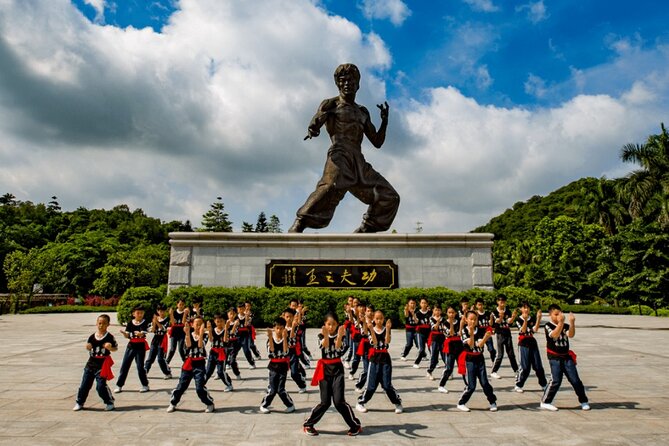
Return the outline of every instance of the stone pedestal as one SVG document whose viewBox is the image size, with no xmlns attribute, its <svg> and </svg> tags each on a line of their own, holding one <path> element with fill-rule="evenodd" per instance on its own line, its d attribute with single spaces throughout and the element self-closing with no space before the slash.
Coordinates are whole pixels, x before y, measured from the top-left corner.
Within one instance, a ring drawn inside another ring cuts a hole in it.
<svg viewBox="0 0 669 446">
<path fill-rule="evenodd" d="M 417 287 L 427 288 L 441 286 L 458 291 L 474 288 L 493 289 L 491 253 L 493 234 L 467 233 L 425 234 L 312 234 L 230 233 L 195 232 L 195 233 L 170 233 L 171 254 L 168 284 L 170 290 L 177 287 L 198 285 L 231 287 L 244 286 L 265 286 L 265 266 L 273 259 L 354 261 L 359 260 L 393 260 L 398 266 L 398 283 L 400 288 Z"/>
</svg>

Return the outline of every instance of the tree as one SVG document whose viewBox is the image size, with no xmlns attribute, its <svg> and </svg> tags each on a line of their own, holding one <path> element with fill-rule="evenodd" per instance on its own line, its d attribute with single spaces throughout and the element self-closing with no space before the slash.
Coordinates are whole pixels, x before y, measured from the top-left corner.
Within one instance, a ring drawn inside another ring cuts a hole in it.
<svg viewBox="0 0 669 446">
<path fill-rule="evenodd" d="M 621 149 L 620 157 L 623 162 L 632 162 L 640 165 L 642 169 L 636 170 L 627 176 L 625 184 L 622 189 L 624 194 L 629 200 L 629 211 L 633 218 L 639 218 L 644 216 L 657 221 L 664 227 L 669 226 L 669 134 L 662 122 L 661 127 L 661 133 L 657 135 L 650 135 L 645 144 L 627 144 Z"/>
<path fill-rule="evenodd" d="M 211 232 L 233 232 L 232 226 L 232 222 L 229 220 L 228 215 L 224 210 L 224 205 L 222 201 L 222 197 L 217 197 L 217 201 L 211 204 L 210 210 L 203 214 L 203 218 L 202 223 L 203 227 L 200 231 Z"/>
<path fill-rule="evenodd" d="M 604 230 L 607 235 L 611 235 L 615 234 L 620 226 L 624 224 L 627 213 L 625 206 L 619 201 L 619 194 L 615 192 L 619 188 L 620 180 L 608 180 L 604 177 L 601 177 L 594 186 L 582 187 L 583 201 L 580 206 L 584 209 L 581 216 L 582 223 L 598 223 Z"/>
<path fill-rule="evenodd" d="M 9 193 L 6 193 L 0 197 L 0 205 L 7 206 L 13 206 L 17 205 L 16 198 L 13 194 Z"/>
<path fill-rule="evenodd" d="M 94 280 L 92 292 L 106 297 L 121 296 L 128 288 L 142 286 L 156 287 L 167 282 L 167 276 L 169 264 L 169 247 L 165 245 L 140 245 L 131 250 L 119 251 L 110 255 L 106 264 L 97 270 L 98 278 Z"/>
<path fill-rule="evenodd" d="M 257 221 L 255 228 L 255 232 L 260 233 L 268 232 L 268 226 L 266 216 L 264 212 L 260 212 Z"/>
<path fill-rule="evenodd" d="M 246 233 L 250 232 L 254 232 L 254 227 L 252 224 L 245 221 L 243 221 L 242 226 L 242 232 L 246 232 Z"/>
<path fill-rule="evenodd" d="M 268 226 L 268 232 L 273 233 L 280 233 L 282 232 L 281 225 L 279 218 L 275 215 L 274 214 L 270 216 L 270 218 Z"/>
</svg>

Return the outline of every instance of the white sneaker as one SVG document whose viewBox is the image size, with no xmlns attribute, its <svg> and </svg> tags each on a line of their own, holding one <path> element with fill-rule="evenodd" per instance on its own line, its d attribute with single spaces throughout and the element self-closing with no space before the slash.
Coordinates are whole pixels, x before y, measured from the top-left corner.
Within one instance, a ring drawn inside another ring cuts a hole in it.
<svg viewBox="0 0 669 446">
<path fill-rule="evenodd" d="M 233 391 L 233 386 L 229 385 L 231 386 L 227 386 L 224 388 L 224 392 L 229 392 Z"/>
<path fill-rule="evenodd" d="M 363 405 L 359 403 L 356 405 L 356 409 L 358 412 L 365 413 L 368 411 L 367 408 Z"/>
<path fill-rule="evenodd" d="M 349 374 L 348 377 L 349 380 L 354 380 L 355 378 L 356 377 L 352 374 Z"/>
<path fill-rule="evenodd" d="M 360 394 L 364 392 L 364 386 L 363 388 L 355 387 L 355 392 Z"/>
<path fill-rule="evenodd" d="M 420 368 L 420 365 L 418 364 L 413 364 L 413 368 L 418 369 Z"/>
<path fill-rule="evenodd" d="M 308 364 L 304 364 L 304 368 L 306 369 L 310 369 L 311 367 L 310 363 L 306 363 Z"/>
<path fill-rule="evenodd" d="M 465 412 L 470 412 L 470 410 L 466 405 L 462 404 L 459 404 L 455 407 L 459 410 Z"/>
<path fill-rule="evenodd" d="M 215 411 L 215 407 L 214 404 L 211 404 L 206 406 L 205 413 L 213 413 Z"/>
<path fill-rule="evenodd" d="M 540 405 L 540 409 L 543 409 L 551 411 L 558 411 L 558 408 L 555 406 L 551 404 L 547 403 L 541 403 Z"/>
<path fill-rule="evenodd" d="M 515 392 L 520 393 L 524 393 L 524 391 L 521 387 L 515 386 L 513 390 Z"/>
<path fill-rule="evenodd" d="M 407 358 L 403 356 L 401 356 L 400 359 L 402 361 L 407 361 Z"/>
<path fill-rule="evenodd" d="M 426 376 L 429 380 L 435 380 L 434 375 L 433 377 L 432 373 L 428 372 L 427 371 Z"/>
<path fill-rule="evenodd" d="M 285 409 L 285 413 L 292 413 L 296 411 L 294 410 L 296 410 L 294 405 L 293 405 L 291 406 L 290 406 Z"/>
<path fill-rule="evenodd" d="M 270 413 L 270 409 L 263 406 L 260 406 L 259 410 L 261 414 L 262 413 L 265 414 Z"/>
<path fill-rule="evenodd" d="M 249 367 L 250 371 L 251 370 L 257 369 L 256 368 L 255 364 L 250 364 Z"/>
<path fill-rule="evenodd" d="M 298 393 L 301 394 L 307 393 L 307 388 L 305 387 L 303 388 L 299 388 Z"/>
<path fill-rule="evenodd" d="M 115 410 L 115 407 L 113 403 L 111 403 L 106 405 L 104 410 L 107 411 L 111 411 Z"/>
<path fill-rule="evenodd" d="M 585 411 L 589 411 L 591 408 L 589 404 L 587 403 L 581 403 L 581 409 Z"/>
<path fill-rule="evenodd" d="M 76 403 L 72 410 L 75 411 L 79 411 L 83 409 L 83 405 L 81 405 L 77 403 Z"/>
<path fill-rule="evenodd" d="M 145 393 L 150 391 L 150 390 L 149 386 L 142 386 L 139 391 L 139 393 Z"/>
<path fill-rule="evenodd" d="M 235 376 L 237 380 L 242 380 L 241 374 L 236 374 Z"/>
<path fill-rule="evenodd" d="M 496 404 L 495 403 L 491 403 L 493 404 L 490 404 L 490 411 L 492 412 L 496 412 L 498 409 Z"/>
<path fill-rule="evenodd" d="M 118 386 L 114 389 L 113 393 L 121 393 L 122 391 L 122 387 L 118 387 Z"/>
<path fill-rule="evenodd" d="M 344 368 L 349 369 L 351 368 L 350 362 L 346 361 L 343 364 Z"/>
<path fill-rule="evenodd" d="M 496 372 L 492 372 L 490 376 L 493 378 L 497 379 L 501 379 L 502 377 Z"/>
<path fill-rule="evenodd" d="M 175 405 L 171 404 L 170 404 L 167 409 L 166 411 L 167 413 L 171 413 L 175 411 Z"/>
<path fill-rule="evenodd" d="M 395 404 L 395 412 L 396 414 L 400 414 L 403 413 L 403 406 L 401 404 L 397 404 L 396 406 Z"/>
<path fill-rule="evenodd" d="M 445 387 L 441 386 L 439 388 L 438 386 L 438 391 L 442 393 L 446 393 L 445 394 L 449 393 L 449 392 Z"/>
<path fill-rule="evenodd" d="M 169 374 L 165 374 L 163 378 L 164 380 L 168 380 L 173 378 L 171 373 Z"/>
</svg>

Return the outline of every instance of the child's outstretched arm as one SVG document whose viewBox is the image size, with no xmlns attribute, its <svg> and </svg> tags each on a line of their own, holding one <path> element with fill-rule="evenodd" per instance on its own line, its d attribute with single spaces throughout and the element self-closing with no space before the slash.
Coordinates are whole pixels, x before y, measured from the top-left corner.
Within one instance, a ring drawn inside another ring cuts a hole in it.
<svg viewBox="0 0 669 446">
<path fill-rule="evenodd" d="M 569 321 L 570 325 L 568 333 L 568 337 L 573 338 L 575 335 L 575 329 L 576 331 L 575 324 L 575 316 L 571 311 L 569 314 Z"/>
</svg>

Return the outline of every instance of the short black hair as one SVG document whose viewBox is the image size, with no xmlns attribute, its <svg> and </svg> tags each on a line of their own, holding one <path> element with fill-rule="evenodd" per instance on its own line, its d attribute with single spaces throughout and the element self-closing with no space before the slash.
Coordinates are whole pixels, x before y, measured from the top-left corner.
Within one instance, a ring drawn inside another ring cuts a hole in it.
<svg viewBox="0 0 669 446">
<path fill-rule="evenodd" d="M 331 317 L 338 325 L 339 323 L 338 318 L 336 314 L 332 312 L 328 312 L 325 316 L 324 321 L 326 321 L 330 319 Z"/>
<path fill-rule="evenodd" d="M 297 312 L 293 309 L 288 307 L 280 314 L 289 313 L 294 316 L 296 313 Z"/>
<path fill-rule="evenodd" d="M 498 295 L 496 300 L 499 301 L 507 301 L 507 299 L 505 295 L 503 294 L 499 294 L 501 295 Z"/>
<path fill-rule="evenodd" d="M 521 301 L 519 305 L 519 308 L 526 307 L 530 308 L 530 305 L 528 301 L 524 300 L 525 301 Z"/>
<path fill-rule="evenodd" d="M 482 303 L 484 303 L 484 299 L 480 298 L 478 298 L 475 300 L 475 304 Z"/>
<path fill-rule="evenodd" d="M 232 312 L 237 313 L 237 311 L 236 307 L 231 307 L 229 308 L 228 308 L 227 312 Z"/>
<path fill-rule="evenodd" d="M 462 297 L 459 302 L 462 303 L 469 303 L 469 298 L 465 297 Z"/>
<path fill-rule="evenodd" d="M 160 303 L 156 305 L 156 311 L 161 310 L 166 310 L 166 306 L 164 304 Z"/>
<path fill-rule="evenodd" d="M 286 327 L 286 322 L 284 318 L 280 317 L 276 317 L 274 321 L 274 326 Z"/>
<path fill-rule="evenodd" d="M 550 306 L 549 304 L 548 311 L 549 313 L 553 311 L 554 310 L 562 311 L 560 305 L 556 304 L 551 304 Z"/>
<path fill-rule="evenodd" d="M 137 311 L 145 311 L 145 310 L 143 306 L 144 305 L 139 304 L 135 306 L 132 311 L 134 312 Z"/>
<path fill-rule="evenodd" d="M 213 319 L 225 319 L 224 316 L 220 313 L 215 313 L 213 317 Z"/>
<path fill-rule="evenodd" d="M 107 314 L 102 314 L 98 316 L 98 318 L 102 318 L 105 319 L 108 324 L 110 323 L 110 316 Z"/>
</svg>

